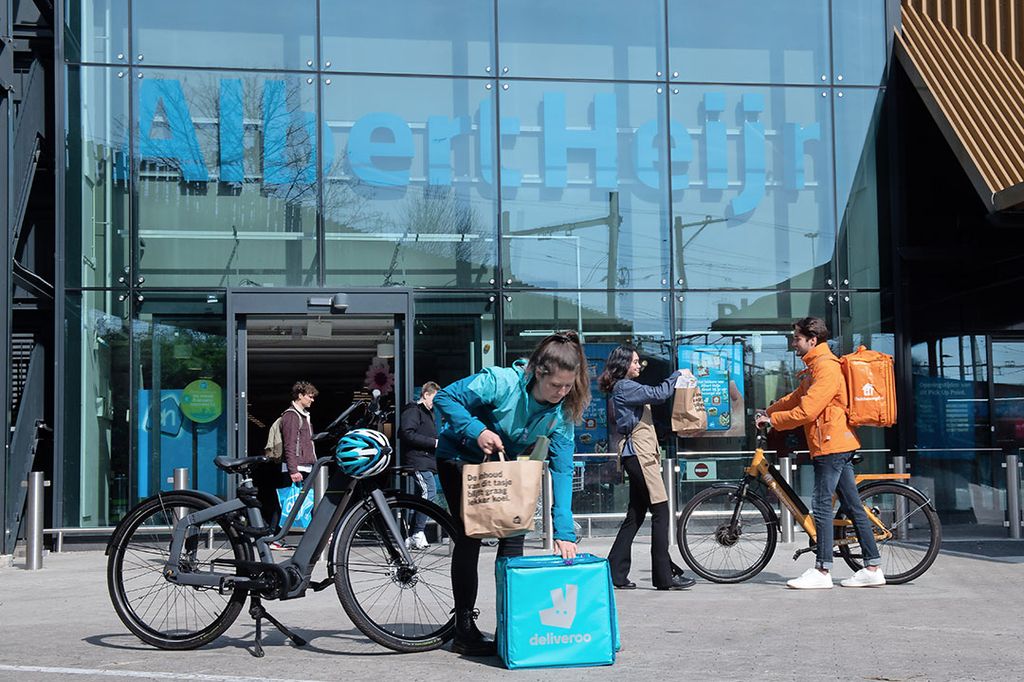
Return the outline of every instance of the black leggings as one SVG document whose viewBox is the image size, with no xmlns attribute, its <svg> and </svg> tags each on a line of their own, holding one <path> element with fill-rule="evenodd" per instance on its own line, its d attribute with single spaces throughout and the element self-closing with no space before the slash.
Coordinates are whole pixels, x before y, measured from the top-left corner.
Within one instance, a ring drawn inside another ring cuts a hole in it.
<svg viewBox="0 0 1024 682">
<path fill-rule="evenodd" d="M 476 602 L 478 589 L 478 565 L 481 540 L 465 537 L 461 514 L 462 476 L 463 462 L 445 459 L 438 459 L 438 474 L 443 492 L 454 520 L 457 531 L 453 553 L 451 574 L 456 612 L 474 608 Z M 524 536 L 500 539 L 498 547 L 498 557 L 513 557 L 522 556 L 524 552 Z"/>
<path fill-rule="evenodd" d="M 673 574 L 681 574 L 682 570 L 672 562 L 669 554 L 668 521 L 668 502 L 651 504 L 650 497 L 639 460 L 635 455 L 621 458 L 622 467 L 629 476 L 629 500 L 626 516 L 617 534 L 608 556 L 613 582 L 618 585 L 627 583 L 631 564 L 631 550 L 633 541 L 649 509 L 651 513 L 651 547 L 653 584 L 657 587 L 666 587 L 672 584 Z"/>
</svg>

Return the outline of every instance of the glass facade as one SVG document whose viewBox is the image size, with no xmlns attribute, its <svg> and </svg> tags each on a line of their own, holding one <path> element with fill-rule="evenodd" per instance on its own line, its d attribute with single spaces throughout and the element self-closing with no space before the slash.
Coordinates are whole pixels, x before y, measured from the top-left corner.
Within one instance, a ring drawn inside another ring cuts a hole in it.
<svg viewBox="0 0 1024 682">
<path fill-rule="evenodd" d="M 492 364 L 508 364 L 554 328 L 582 331 L 595 374 L 615 343 L 636 343 L 648 364 L 641 380 L 655 382 L 697 352 L 728 358 L 729 426 L 696 438 L 676 439 L 667 430 L 667 407 L 655 411 L 666 452 L 698 455 L 751 448 L 750 415 L 791 388 L 798 361 L 784 337 L 793 319 L 813 314 L 830 320 L 840 352 L 860 342 L 893 347 L 887 241 L 880 237 L 879 164 L 874 152 L 885 85 L 885 0 L 706 3 L 699 0 L 566 2 L 512 1 L 254 2 L 239 14 L 236 3 L 191 0 L 172 6 L 138 0 L 66 0 L 64 226 L 65 374 L 64 481 L 81 481 L 80 491 L 65 491 L 64 525 L 107 526 L 138 498 L 166 484 L 168 467 L 190 466 L 197 486 L 224 494 L 226 483 L 208 465 L 214 454 L 233 451 L 235 325 L 225 304 L 233 291 L 414 289 L 413 366 L 391 361 L 403 391 L 430 379 L 444 383 Z M 583 470 L 577 512 L 621 512 L 626 494 L 609 459 L 607 412 L 599 394 L 580 429 L 576 450 L 593 459 Z M 181 406 L 188 389 L 224 407 L 216 418 L 197 422 Z M 311 327 L 280 333 L 314 337 Z"/>
</svg>

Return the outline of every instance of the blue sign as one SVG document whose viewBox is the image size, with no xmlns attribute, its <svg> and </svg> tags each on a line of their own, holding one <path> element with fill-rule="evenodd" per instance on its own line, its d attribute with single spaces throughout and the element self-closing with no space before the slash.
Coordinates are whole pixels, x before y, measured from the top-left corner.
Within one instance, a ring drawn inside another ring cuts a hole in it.
<svg viewBox="0 0 1024 682">
<path fill-rule="evenodd" d="M 708 435 L 743 435 L 744 421 L 743 399 L 744 381 L 742 344 L 725 345 L 680 345 L 677 350 L 679 368 L 691 371 L 695 377 L 706 408 L 708 421 Z"/>
</svg>

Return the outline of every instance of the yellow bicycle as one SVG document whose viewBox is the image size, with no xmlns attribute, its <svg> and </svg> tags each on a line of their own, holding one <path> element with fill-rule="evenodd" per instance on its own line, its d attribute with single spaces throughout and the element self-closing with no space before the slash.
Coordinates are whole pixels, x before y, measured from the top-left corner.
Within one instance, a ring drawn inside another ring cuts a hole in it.
<svg viewBox="0 0 1024 682">
<path fill-rule="evenodd" d="M 760 483 L 792 513 L 796 524 L 810 537 L 810 546 L 797 551 L 792 559 L 816 549 L 816 530 L 812 514 L 764 453 L 765 436 L 759 431 L 752 461 L 744 470 L 744 478 L 738 483 L 715 485 L 696 494 L 679 514 L 677 521 L 677 542 L 685 562 L 697 575 L 717 583 L 742 582 L 758 574 L 769 562 L 775 550 L 780 523 L 775 511 L 754 488 Z M 874 528 L 874 535 L 883 561 L 882 566 L 888 584 L 906 583 L 922 575 L 934 562 L 941 545 L 941 524 L 932 503 L 922 492 L 906 483 L 910 474 L 867 474 L 855 476 L 861 501 Z M 840 508 L 834 522 L 833 552 L 855 570 L 862 568 L 862 553 L 851 521 Z"/>
</svg>

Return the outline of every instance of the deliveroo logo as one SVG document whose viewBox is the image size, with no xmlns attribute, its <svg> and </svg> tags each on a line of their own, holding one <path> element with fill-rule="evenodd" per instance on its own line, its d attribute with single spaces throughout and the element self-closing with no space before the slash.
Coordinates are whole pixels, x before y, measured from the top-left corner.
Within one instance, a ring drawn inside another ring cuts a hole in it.
<svg viewBox="0 0 1024 682">
<path fill-rule="evenodd" d="M 578 586 L 574 584 L 568 584 L 563 588 L 554 589 L 550 593 L 553 607 L 539 611 L 539 616 L 542 624 L 547 626 L 565 629 L 570 629 L 576 615 Z"/>
</svg>

